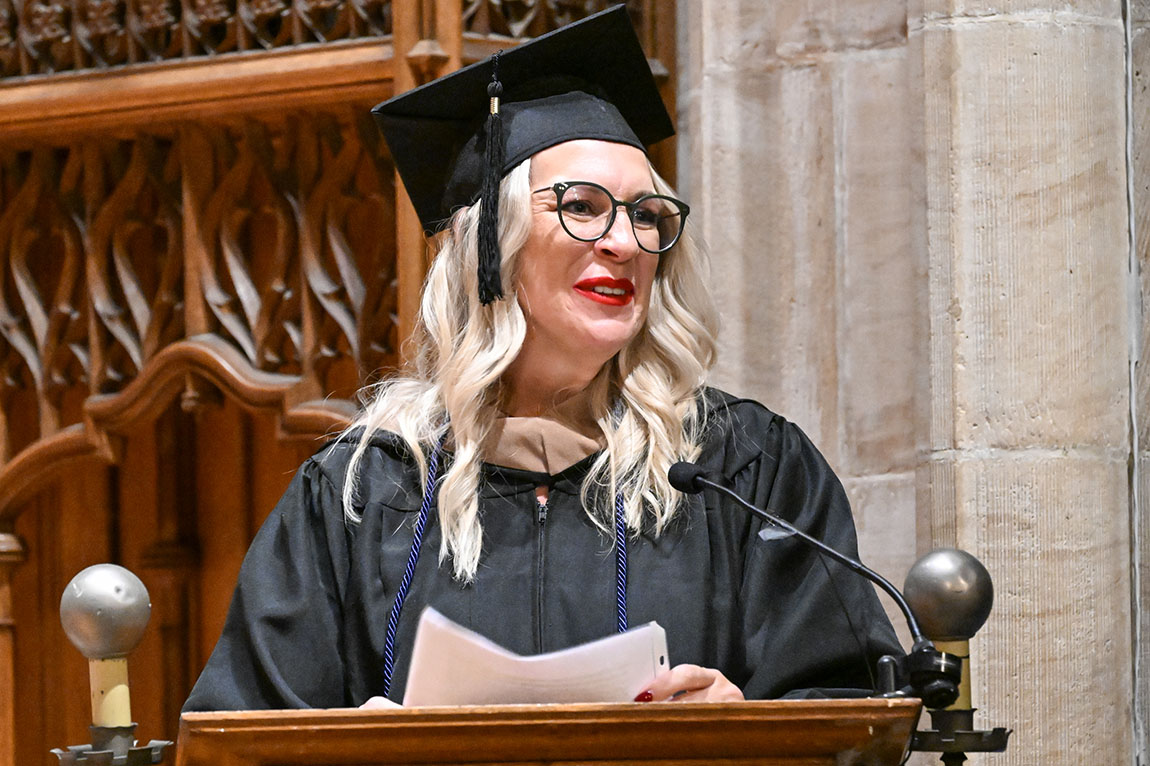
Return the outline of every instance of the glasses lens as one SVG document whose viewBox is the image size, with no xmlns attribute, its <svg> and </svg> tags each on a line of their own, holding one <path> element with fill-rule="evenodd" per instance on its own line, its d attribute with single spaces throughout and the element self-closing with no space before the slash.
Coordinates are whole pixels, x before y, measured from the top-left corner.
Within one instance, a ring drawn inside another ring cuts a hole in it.
<svg viewBox="0 0 1150 766">
<path fill-rule="evenodd" d="M 610 227 L 613 208 L 611 198 L 603 188 L 589 184 L 572 184 L 563 191 L 559 205 L 560 218 L 565 228 L 572 237 L 587 241 L 593 241 L 603 236 Z"/>
<path fill-rule="evenodd" d="M 656 195 L 640 198 L 632 208 L 632 221 L 637 241 L 642 248 L 650 252 L 662 252 L 671 247 L 680 235 L 684 220 L 679 202 L 673 198 Z"/>
</svg>

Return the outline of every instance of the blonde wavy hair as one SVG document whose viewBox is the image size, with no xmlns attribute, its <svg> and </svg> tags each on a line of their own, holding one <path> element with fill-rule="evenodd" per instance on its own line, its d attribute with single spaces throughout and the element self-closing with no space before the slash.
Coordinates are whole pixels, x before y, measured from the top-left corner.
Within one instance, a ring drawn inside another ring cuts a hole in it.
<svg viewBox="0 0 1150 766">
<path fill-rule="evenodd" d="M 483 543 L 478 492 L 485 440 L 499 414 L 500 379 L 522 347 L 528 323 L 513 287 L 504 299 L 483 307 L 478 298 L 477 267 L 479 203 L 458 211 L 443 234 L 424 286 L 419 313 L 411 340 L 415 353 L 407 371 L 365 390 L 365 409 L 347 431 L 363 428 L 349 463 L 342 498 L 346 517 L 352 524 L 361 521 L 356 506 L 357 473 L 374 432 L 387 429 L 405 441 L 426 484 L 428 469 L 427 455 L 450 433 L 453 457 L 441 475 L 437 514 L 442 534 L 439 563 L 451 558 L 454 578 L 469 583 L 476 575 Z M 637 336 L 604 367 L 591 384 L 592 409 L 606 444 L 583 481 L 581 499 L 589 517 L 607 534 L 614 528 L 614 496 L 623 494 L 627 528 L 634 534 L 645 526 L 658 536 L 674 516 L 681 496 L 668 484 L 667 471 L 677 460 L 693 460 L 699 454 L 706 418 L 700 395 L 716 352 L 717 312 L 708 286 L 709 272 L 705 252 L 691 235 L 689 222 L 681 240 L 659 260 L 646 323 Z M 503 257 L 501 275 L 503 285 L 516 286 L 520 253 L 532 226 L 529 159 L 512 170 L 501 182 L 499 236 Z M 656 192 L 675 193 L 651 168 Z"/>
</svg>

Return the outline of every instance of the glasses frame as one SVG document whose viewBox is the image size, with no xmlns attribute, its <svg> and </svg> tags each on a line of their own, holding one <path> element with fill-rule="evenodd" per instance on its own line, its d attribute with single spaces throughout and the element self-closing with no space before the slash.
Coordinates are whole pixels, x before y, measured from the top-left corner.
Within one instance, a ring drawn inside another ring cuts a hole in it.
<svg viewBox="0 0 1150 766">
<path fill-rule="evenodd" d="M 607 235 L 614 225 L 619 206 L 626 208 L 628 213 L 627 218 L 630 223 L 636 244 L 645 252 L 656 254 L 666 253 L 680 240 L 685 227 L 685 222 L 690 210 L 687 204 L 673 197 L 659 194 L 645 194 L 631 202 L 618 200 L 602 185 L 588 181 L 560 181 L 551 186 L 533 190 L 533 194 L 550 191 L 556 195 L 556 213 L 565 232 L 575 240 L 585 242 L 595 242 Z M 610 214 L 604 231 L 596 237 L 589 238 L 578 236 L 569 229 L 562 212 L 562 199 L 567 190 L 578 185 L 591 186 L 601 191 L 611 202 Z M 644 201 L 650 199 L 664 200 L 679 210 L 680 223 L 678 231 L 672 240 L 665 247 L 655 250 L 644 247 L 635 228 L 634 213 Z"/>
</svg>

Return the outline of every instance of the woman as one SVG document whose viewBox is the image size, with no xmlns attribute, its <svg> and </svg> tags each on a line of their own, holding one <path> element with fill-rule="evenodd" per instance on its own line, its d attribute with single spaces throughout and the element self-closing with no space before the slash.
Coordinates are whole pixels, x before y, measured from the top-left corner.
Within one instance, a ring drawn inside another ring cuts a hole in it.
<svg viewBox="0 0 1150 766">
<path fill-rule="evenodd" d="M 401 700 L 416 620 L 425 604 L 522 655 L 556 650 L 655 619 L 664 626 L 675 667 L 653 680 L 640 699 L 722 700 L 810 693 L 807 689 L 870 689 L 869 668 L 897 644 L 870 585 L 791 540 L 762 538 L 762 525 L 715 495 L 680 496 L 668 485 L 667 469 L 678 460 L 695 460 L 726 477 L 740 494 L 850 554 L 856 546 L 845 493 L 821 456 L 797 428 L 757 404 L 703 387 L 714 353 L 715 320 L 702 254 L 685 230 L 688 211 L 651 169 L 643 147 L 669 134 L 670 124 L 623 10 L 598 15 L 379 106 L 375 110 L 406 187 L 425 225 L 451 215 L 424 292 L 414 343 L 419 353 L 411 374 L 381 384 L 355 426 L 303 466 L 248 552 L 223 636 L 184 709 L 375 706 Z M 467 95 L 491 82 L 493 103 L 482 129 L 470 117 L 445 128 L 452 112 L 475 113 Z"/>
</svg>

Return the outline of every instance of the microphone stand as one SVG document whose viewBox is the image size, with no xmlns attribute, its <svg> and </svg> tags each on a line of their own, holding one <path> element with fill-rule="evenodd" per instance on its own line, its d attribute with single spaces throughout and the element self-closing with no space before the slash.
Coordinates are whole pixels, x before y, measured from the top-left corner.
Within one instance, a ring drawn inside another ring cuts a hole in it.
<svg viewBox="0 0 1150 766">
<path fill-rule="evenodd" d="M 691 472 L 691 483 L 685 486 L 696 493 L 705 488 L 713 489 L 732 499 L 749 512 L 765 521 L 790 533 L 878 586 L 896 602 L 905 617 L 913 642 L 912 650 L 903 659 L 885 655 L 879 663 L 880 692 L 885 696 L 918 696 L 928 708 L 945 708 L 958 698 L 958 688 L 961 678 L 961 658 L 938 651 L 930 640 L 924 636 L 918 622 L 902 594 L 885 578 L 860 562 L 838 551 L 795 527 L 781 518 L 748 502 L 731 489 L 710 479 L 703 470 L 691 464 L 679 463 L 672 469 L 687 465 L 699 470 Z M 688 489 L 678 486 L 675 476 L 671 483 L 682 491 Z"/>
<path fill-rule="evenodd" d="M 719 492 L 752 514 L 798 538 L 877 585 L 893 599 L 903 613 L 914 642 L 910 653 L 901 658 L 888 655 L 879 659 L 879 697 L 918 696 L 929 710 L 934 729 L 914 732 L 909 750 L 940 753 L 944 766 L 958 766 L 966 760 L 966 752 L 1004 752 L 1011 731 L 1000 727 L 989 731 L 974 730 L 968 678 L 963 681 L 963 655 L 940 652 L 924 634 L 905 597 L 889 581 L 859 561 L 845 555 L 800 530 L 778 516 L 747 501 L 730 488 L 711 479 L 707 472 L 695 463 L 678 462 L 669 470 L 668 477 L 673 487 L 686 494 L 697 494 L 707 487 Z M 932 619 L 937 636 L 955 635 L 962 640 L 947 642 L 963 648 L 988 616 L 993 596 L 989 575 L 975 557 L 959 550 L 936 550 L 919 560 L 908 575 L 907 590 Z M 958 581 L 976 583 L 971 593 L 957 599 L 943 597 L 944 592 L 953 590 L 950 576 L 959 573 Z"/>
</svg>

